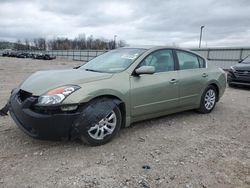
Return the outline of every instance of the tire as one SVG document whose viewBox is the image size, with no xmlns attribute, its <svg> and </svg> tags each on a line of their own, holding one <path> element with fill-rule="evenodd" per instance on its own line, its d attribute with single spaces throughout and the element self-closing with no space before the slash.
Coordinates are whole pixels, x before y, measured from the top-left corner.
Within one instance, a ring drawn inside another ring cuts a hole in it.
<svg viewBox="0 0 250 188">
<path fill-rule="evenodd" d="M 112 140 L 119 131 L 121 127 L 122 121 L 122 117 L 121 112 L 118 106 L 115 103 L 115 106 L 111 112 L 97 124 L 90 126 L 82 131 L 81 134 L 80 138 L 84 143 L 92 146 L 96 146 L 105 144 Z M 91 108 L 95 108 L 95 105 L 99 105 L 101 101 L 104 105 L 105 103 L 105 99 L 102 99 L 101 98 L 102 101 L 98 100 L 93 104 L 90 104 Z M 110 99 L 107 99 L 107 103 L 109 101 L 110 103 Z M 102 139 L 102 134 L 99 133 L 104 132 L 103 133 L 103 137 Z M 88 112 L 86 112 L 86 116 L 88 116 Z M 111 121 L 111 115 L 113 119 Z M 107 131 L 109 129 L 110 133 Z M 97 132 L 98 130 L 99 132 L 98 134 Z M 112 126 L 109 125 L 113 124 L 112 125 Z"/>
<path fill-rule="evenodd" d="M 202 95 L 200 103 L 200 108 L 199 106 L 198 112 L 203 113 L 203 114 L 210 113 L 214 108 L 218 99 L 218 95 L 217 91 L 215 87 L 211 85 L 209 85 L 205 90 Z"/>
</svg>

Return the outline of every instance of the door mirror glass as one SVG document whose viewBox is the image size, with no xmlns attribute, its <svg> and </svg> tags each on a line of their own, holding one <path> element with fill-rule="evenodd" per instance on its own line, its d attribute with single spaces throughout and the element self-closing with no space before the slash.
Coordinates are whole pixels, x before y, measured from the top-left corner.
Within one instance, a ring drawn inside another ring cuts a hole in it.
<svg viewBox="0 0 250 188">
<path fill-rule="evenodd" d="M 142 66 L 140 67 L 135 70 L 136 74 L 140 75 L 141 74 L 154 74 L 155 72 L 155 67 L 153 66 Z"/>
</svg>

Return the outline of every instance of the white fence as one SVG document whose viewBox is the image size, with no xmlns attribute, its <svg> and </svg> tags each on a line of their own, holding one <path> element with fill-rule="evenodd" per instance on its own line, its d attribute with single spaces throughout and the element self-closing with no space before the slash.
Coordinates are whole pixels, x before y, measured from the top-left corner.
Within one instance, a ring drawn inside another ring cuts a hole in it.
<svg viewBox="0 0 250 188">
<path fill-rule="evenodd" d="M 199 49 L 195 48 L 197 49 L 190 49 L 196 52 L 205 58 L 209 60 L 209 62 L 214 64 L 224 69 L 229 69 L 230 67 L 231 66 L 235 64 L 240 60 L 244 58 L 248 55 L 250 55 L 250 48 L 203 48 Z M 84 61 L 86 62 L 108 51 L 106 50 L 59 50 L 41 51 L 37 50 L 35 51 L 29 51 L 30 53 L 34 53 L 36 54 L 41 53 L 45 53 L 59 57 L 62 57 L 75 60 Z M 0 51 L 1 55 L 3 51 Z"/>
</svg>

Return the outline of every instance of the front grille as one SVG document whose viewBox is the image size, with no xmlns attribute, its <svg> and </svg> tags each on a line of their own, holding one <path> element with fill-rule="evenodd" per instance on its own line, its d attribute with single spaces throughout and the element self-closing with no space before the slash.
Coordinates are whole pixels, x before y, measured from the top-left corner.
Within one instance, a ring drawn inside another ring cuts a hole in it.
<svg viewBox="0 0 250 188">
<path fill-rule="evenodd" d="M 82 109 L 82 107 L 81 106 L 75 110 L 69 111 L 62 111 L 60 107 L 61 106 L 42 106 L 34 105 L 31 107 L 31 111 L 32 110 L 37 113 L 45 114 L 49 115 L 60 114 L 73 114 L 77 112 L 78 110 L 79 112 L 79 108 Z"/>
<path fill-rule="evenodd" d="M 235 73 L 236 76 L 241 77 L 250 77 L 250 70 L 236 70 Z"/>
<path fill-rule="evenodd" d="M 59 107 L 52 107 L 44 106 L 46 107 L 34 105 L 31 109 L 35 112 L 49 115 L 58 114 L 63 113 Z"/>
<path fill-rule="evenodd" d="M 30 93 L 26 91 L 23 90 L 19 90 L 18 94 L 18 98 L 19 98 L 21 102 L 23 102 L 28 98 L 32 96 L 32 93 Z"/>
</svg>

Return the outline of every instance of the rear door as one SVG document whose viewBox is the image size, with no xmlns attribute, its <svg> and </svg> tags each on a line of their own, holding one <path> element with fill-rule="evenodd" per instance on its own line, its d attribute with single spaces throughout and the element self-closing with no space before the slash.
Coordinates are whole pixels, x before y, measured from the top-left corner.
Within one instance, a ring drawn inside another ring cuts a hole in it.
<svg viewBox="0 0 250 188">
<path fill-rule="evenodd" d="M 130 79 L 131 89 L 131 116 L 137 116 L 165 111 L 169 109 L 174 108 L 178 105 L 179 101 L 178 92 L 178 74 L 176 70 L 176 65 L 174 60 L 173 51 L 167 49 L 165 50 L 160 50 L 153 52 L 144 59 L 137 68 L 144 65 L 154 66 L 156 71 L 153 75 L 143 75 L 135 76 L 131 75 Z"/>
<path fill-rule="evenodd" d="M 176 50 L 176 55 L 179 65 L 179 87 L 180 103 L 180 107 L 186 107 L 190 106 L 197 105 L 200 103 L 200 95 L 204 87 L 206 86 L 208 74 L 206 70 L 206 64 L 204 59 L 190 52 L 180 50 Z"/>
</svg>

